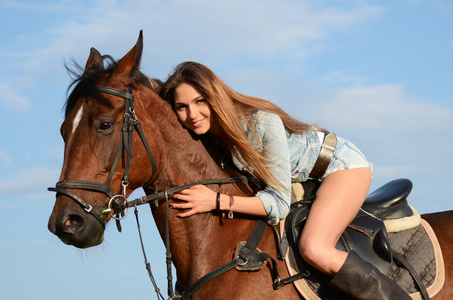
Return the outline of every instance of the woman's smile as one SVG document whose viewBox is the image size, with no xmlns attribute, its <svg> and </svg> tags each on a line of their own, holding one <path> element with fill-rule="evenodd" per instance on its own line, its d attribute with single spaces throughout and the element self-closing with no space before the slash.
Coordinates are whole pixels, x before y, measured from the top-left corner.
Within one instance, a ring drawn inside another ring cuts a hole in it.
<svg viewBox="0 0 453 300">
<path fill-rule="evenodd" d="M 175 101 L 174 104 L 174 108 L 177 116 L 181 123 L 187 128 L 193 131 L 195 134 L 200 135 L 204 134 L 208 132 L 213 133 L 217 127 L 213 111 L 210 105 L 195 88 L 188 84 L 182 83 L 175 89 L 174 96 Z"/>
<path fill-rule="evenodd" d="M 193 122 L 192 123 L 193 126 L 196 127 L 202 126 L 205 119 L 201 119 L 203 120 L 200 120 Z"/>
</svg>

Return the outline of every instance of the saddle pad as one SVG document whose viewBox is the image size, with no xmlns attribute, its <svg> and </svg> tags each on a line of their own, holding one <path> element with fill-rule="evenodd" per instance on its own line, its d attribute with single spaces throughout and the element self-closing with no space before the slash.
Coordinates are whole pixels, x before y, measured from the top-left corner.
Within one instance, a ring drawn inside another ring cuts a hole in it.
<svg viewBox="0 0 453 300">
<path fill-rule="evenodd" d="M 443 286 L 445 279 L 444 263 L 440 246 L 434 233 L 431 227 L 425 220 L 421 219 L 419 226 L 405 231 L 389 234 L 390 244 L 393 250 L 402 254 L 406 259 L 418 272 L 430 296 L 431 297 L 437 294 Z M 306 264 L 311 274 L 308 278 L 302 279 L 293 283 L 304 299 L 344 299 L 344 296 L 331 289 L 327 288 L 326 284 L 330 278 Z M 405 268 L 400 268 L 394 263 L 392 267 L 392 271 L 389 277 L 396 281 L 403 289 L 407 291 L 414 300 L 419 300 L 421 297 L 409 272 Z M 300 255 L 294 253 L 292 248 L 288 247 L 286 253 L 285 259 L 288 271 L 291 276 L 299 273 L 299 268 L 296 262 L 295 255 Z"/>
<path fill-rule="evenodd" d="M 395 233 L 389 233 L 389 239 L 392 250 L 403 255 L 407 261 L 411 264 L 420 276 L 427 290 L 428 294 L 432 297 L 440 291 L 445 281 L 445 274 L 444 263 L 441 249 L 434 232 L 429 224 L 425 220 L 421 219 L 418 227 L 401 232 Z M 405 268 L 398 268 L 394 263 L 392 267 L 392 272 L 389 277 L 396 281 L 403 289 L 407 291 L 414 300 L 422 299 L 421 295 L 418 291 L 410 274 Z"/>
<path fill-rule="evenodd" d="M 411 216 L 395 219 L 387 219 L 383 220 L 385 226 L 388 233 L 405 231 L 406 230 L 414 228 L 420 225 L 420 221 L 421 217 L 417 210 L 411 206 L 409 205 L 413 212 L 413 215 Z"/>
</svg>

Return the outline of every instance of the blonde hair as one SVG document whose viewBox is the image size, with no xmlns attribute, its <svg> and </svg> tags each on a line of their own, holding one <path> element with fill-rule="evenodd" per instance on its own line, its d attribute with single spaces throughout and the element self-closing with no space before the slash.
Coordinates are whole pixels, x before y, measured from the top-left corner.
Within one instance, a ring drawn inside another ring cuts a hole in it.
<svg viewBox="0 0 453 300">
<path fill-rule="evenodd" d="M 256 150 L 249 141 L 241 128 L 241 120 L 245 120 L 251 132 L 255 135 L 252 116 L 254 112 L 261 110 L 276 114 L 280 117 L 286 128 L 292 132 L 299 133 L 306 132 L 312 126 L 301 122 L 293 118 L 282 109 L 273 103 L 266 100 L 241 94 L 235 91 L 227 85 L 211 70 L 202 64 L 194 62 L 184 62 L 177 66 L 174 72 L 163 85 L 160 92 L 160 96 L 174 106 L 174 91 L 180 84 L 185 83 L 195 88 L 200 95 L 209 103 L 214 113 L 222 134 L 222 138 L 232 155 L 237 151 L 244 161 L 245 166 L 250 167 L 249 170 L 253 170 L 253 175 L 268 185 L 280 189 L 281 185 L 274 175 L 267 167 L 267 158 Z"/>
</svg>

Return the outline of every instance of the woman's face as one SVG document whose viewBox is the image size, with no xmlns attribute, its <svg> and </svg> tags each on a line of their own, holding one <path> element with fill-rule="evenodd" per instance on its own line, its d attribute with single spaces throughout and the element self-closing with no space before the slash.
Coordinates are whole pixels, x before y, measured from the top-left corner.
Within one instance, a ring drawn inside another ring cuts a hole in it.
<svg viewBox="0 0 453 300">
<path fill-rule="evenodd" d="M 176 114 L 180 122 L 187 128 L 193 131 L 195 134 L 200 135 L 204 134 L 208 132 L 215 135 L 218 134 L 217 125 L 211 106 L 200 94 L 197 90 L 190 85 L 182 82 L 174 91 L 174 106 Z"/>
</svg>

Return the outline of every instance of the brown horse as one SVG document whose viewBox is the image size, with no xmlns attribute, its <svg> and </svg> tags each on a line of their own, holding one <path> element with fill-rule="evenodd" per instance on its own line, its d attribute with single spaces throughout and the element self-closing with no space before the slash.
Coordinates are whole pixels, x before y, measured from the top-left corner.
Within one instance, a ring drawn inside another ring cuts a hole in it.
<svg viewBox="0 0 453 300">
<path fill-rule="evenodd" d="M 155 187 L 162 191 L 189 183 L 208 179 L 234 177 L 239 175 L 231 165 L 224 170 L 219 167 L 220 157 L 209 141 L 192 136 L 178 121 L 170 105 L 157 96 L 158 85 L 141 73 L 139 68 L 143 45 L 141 32 L 137 44 L 120 60 L 104 67 L 104 60 L 96 49 L 92 49 L 83 74 L 76 82 L 66 104 L 66 118 L 61 127 L 61 133 L 65 143 L 64 162 L 57 190 L 57 199 L 48 226 L 50 231 L 58 236 L 64 243 L 82 248 L 98 245 L 103 241 L 104 227 L 112 215 L 105 213 L 111 197 L 123 204 L 133 190 L 142 186 L 147 195 L 155 193 Z M 172 258 L 177 274 L 177 287 L 179 291 L 185 291 L 200 278 L 215 269 L 232 261 L 236 245 L 247 240 L 257 220 L 246 216 L 237 216 L 233 219 L 221 218 L 213 213 L 198 214 L 188 218 L 177 218 L 175 211 L 169 210 L 169 235 L 172 252 Z M 273 267 L 269 264 L 259 271 L 251 272 L 229 271 L 206 283 L 193 295 L 192 299 L 298 299 L 299 295 L 291 283 L 277 290 L 273 289 L 271 271 Z M 443 291 L 434 299 L 451 299 L 453 292 L 453 254 L 449 247 L 452 243 L 453 211 L 425 216 L 438 235 L 445 257 L 447 281 Z M 243 183 L 221 185 L 211 185 L 212 190 L 235 195 L 250 195 L 250 189 Z M 259 249 L 277 258 L 276 246 L 272 230 L 268 226 L 259 245 Z M 151 205 L 160 236 L 165 237 L 165 205 Z M 289 277 L 284 262 L 276 260 L 282 278 Z M 138 124 L 144 135 L 133 134 Z M 134 121 L 128 123 L 124 120 L 126 116 Z"/>
</svg>

